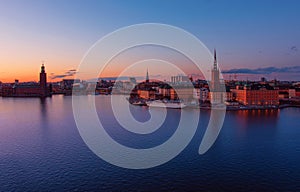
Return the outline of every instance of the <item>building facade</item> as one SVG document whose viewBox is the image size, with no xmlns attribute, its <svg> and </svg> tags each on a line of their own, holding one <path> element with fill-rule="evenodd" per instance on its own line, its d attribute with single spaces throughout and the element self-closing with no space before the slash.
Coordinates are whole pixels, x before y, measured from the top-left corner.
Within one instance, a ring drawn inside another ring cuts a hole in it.
<svg viewBox="0 0 300 192">
<path fill-rule="evenodd" d="M 147 100 L 150 100 L 148 99 L 152 100 L 156 99 L 156 90 L 154 89 L 140 89 L 137 91 L 137 95 L 138 94 L 140 98 Z"/>
<path fill-rule="evenodd" d="M 171 83 L 174 84 L 183 83 L 191 81 L 190 80 L 188 76 L 180 75 L 176 75 L 178 76 L 171 76 Z"/>
<path fill-rule="evenodd" d="M 262 86 L 264 87 L 248 86 L 247 85 L 243 87 L 236 89 L 232 89 L 233 95 L 236 101 L 237 101 L 244 105 L 251 106 L 269 106 L 273 105 L 278 106 L 279 104 L 279 91 L 274 89 L 275 88 L 270 87 Z"/>
<path fill-rule="evenodd" d="M 193 94 L 195 99 L 199 100 L 200 103 L 202 103 L 206 102 L 210 100 L 209 91 L 207 88 L 203 87 L 201 88 L 196 88 L 193 90 Z"/>
</svg>

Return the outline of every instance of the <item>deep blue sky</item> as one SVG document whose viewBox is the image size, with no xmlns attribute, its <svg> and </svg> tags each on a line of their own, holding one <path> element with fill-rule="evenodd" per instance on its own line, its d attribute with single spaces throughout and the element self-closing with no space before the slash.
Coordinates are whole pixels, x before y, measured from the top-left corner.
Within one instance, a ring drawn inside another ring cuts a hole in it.
<svg viewBox="0 0 300 192">
<path fill-rule="evenodd" d="M 219 64 L 224 71 L 234 68 L 244 68 L 275 67 L 300 66 L 300 34 L 300 1 L 294 0 L 251 0 L 247 1 L 235 0 L 200 0 L 196 1 L 156 0 L 143 1 L 133 0 L 108 1 L 94 0 L 18 0 L 2 0 L 0 8 L 0 37 L 1 43 L 0 64 L 0 81 L 7 81 L 12 79 L 16 74 L 25 78 L 35 78 L 36 67 L 44 60 L 49 63 L 48 72 L 59 73 L 76 67 L 87 50 L 101 37 L 119 28 L 138 23 L 151 22 L 170 24 L 184 29 L 198 37 L 210 50 L 217 48 L 218 52 Z M 24 68 L 22 74 L 15 71 L 19 68 Z"/>
</svg>

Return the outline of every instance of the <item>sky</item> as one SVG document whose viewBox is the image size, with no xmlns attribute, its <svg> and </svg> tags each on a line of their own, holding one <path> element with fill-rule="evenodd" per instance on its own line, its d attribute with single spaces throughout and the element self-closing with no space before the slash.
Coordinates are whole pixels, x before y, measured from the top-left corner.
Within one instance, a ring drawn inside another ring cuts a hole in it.
<svg viewBox="0 0 300 192">
<path fill-rule="evenodd" d="M 240 78 L 267 76 L 267 78 L 276 78 L 280 80 L 300 80 L 300 0 L 253 0 L 249 1 L 231 0 L 226 1 L 222 0 L 151 0 L 147 1 L 131 0 L 0 0 L 0 82 L 11 82 L 15 79 L 22 81 L 37 81 L 41 63 L 45 63 L 49 81 L 57 81 L 63 78 L 71 78 L 83 58 L 92 45 L 104 36 L 120 28 L 139 23 L 160 23 L 172 25 L 183 29 L 194 35 L 207 46 L 211 52 L 216 47 L 218 55 L 218 63 L 227 78 L 235 73 Z M 161 71 L 150 67 L 151 75 L 159 75 Z M 134 75 L 144 75 L 145 71 L 140 70 L 140 74 Z M 106 76 L 115 76 L 107 72 Z"/>
</svg>

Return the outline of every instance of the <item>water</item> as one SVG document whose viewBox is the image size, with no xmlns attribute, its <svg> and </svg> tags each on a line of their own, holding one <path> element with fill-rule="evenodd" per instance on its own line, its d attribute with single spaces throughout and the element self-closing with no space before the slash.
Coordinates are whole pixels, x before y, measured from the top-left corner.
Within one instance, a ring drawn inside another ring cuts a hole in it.
<svg viewBox="0 0 300 192">
<path fill-rule="evenodd" d="M 132 170 L 116 167 L 102 160 L 92 153 L 82 140 L 76 127 L 72 111 L 71 97 L 58 96 L 42 100 L 35 98 L 0 98 L 0 191 L 199 191 L 203 190 L 218 191 L 254 191 L 263 190 L 272 191 L 276 190 L 293 191 L 300 191 L 300 109 L 292 108 L 264 111 L 237 111 L 227 112 L 225 122 L 217 141 L 209 151 L 203 155 L 198 155 L 198 149 L 209 118 L 209 111 L 201 111 L 200 123 L 196 134 L 186 149 L 178 156 L 169 162 L 154 168 L 143 170 Z M 139 136 L 120 128 L 110 113 L 109 96 L 97 96 L 96 100 L 99 117 L 106 122 L 107 132 L 121 144 L 137 148 L 147 148 L 161 144 L 174 134 L 180 115 L 180 110 L 170 110 L 167 119 L 162 128 L 147 136 Z M 138 121 L 147 121 L 150 117 L 147 108 L 135 106 L 130 109 Z"/>
</svg>

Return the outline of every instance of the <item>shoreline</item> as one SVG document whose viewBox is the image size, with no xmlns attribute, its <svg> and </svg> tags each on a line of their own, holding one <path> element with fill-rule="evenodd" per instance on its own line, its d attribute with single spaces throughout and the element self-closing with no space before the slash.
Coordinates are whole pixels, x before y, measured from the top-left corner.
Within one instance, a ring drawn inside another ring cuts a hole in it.
<svg viewBox="0 0 300 192">
<path fill-rule="evenodd" d="M 286 108 L 300 108 L 300 105 L 279 105 L 281 106 L 273 107 L 251 107 L 243 106 L 242 108 L 240 107 L 229 107 L 227 106 L 225 110 L 228 111 L 235 111 L 252 110 L 278 110 Z M 193 108 L 203 110 L 210 110 L 213 108 L 209 107 L 186 107 L 189 108 Z M 216 107 L 215 109 L 217 109 Z"/>
<path fill-rule="evenodd" d="M 275 110 L 287 108 L 300 108 L 300 104 L 281 104 L 283 105 L 275 106 L 267 106 L 269 107 L 263 106 L 226 106 L 226 111 L 234 111 L 253 110 Z M 46 97 L 50 98 L 55 95 L 61 95 L 68 96 L 70 95 L 58 94 L 53 94 L 50 96 L 43 97 L 39 96 L 26 96 L 22 95 L 18 96 L 0 96 L 2 98 L 48 98 Z M 191 105 L 193 106 L 188 106 L 185 108 L 190 108 L 204 110 L 210 110 L 213 108 L 210 106 L 201 106 Z M 140 105 L 136 105 L 134 106 L 138 106 Z M 105 94 L 100 94 L 103 95 Z M 214 108 L 217 109 L 219 108 Z"/>
</svg>

